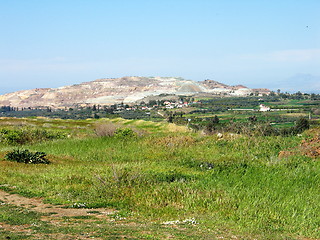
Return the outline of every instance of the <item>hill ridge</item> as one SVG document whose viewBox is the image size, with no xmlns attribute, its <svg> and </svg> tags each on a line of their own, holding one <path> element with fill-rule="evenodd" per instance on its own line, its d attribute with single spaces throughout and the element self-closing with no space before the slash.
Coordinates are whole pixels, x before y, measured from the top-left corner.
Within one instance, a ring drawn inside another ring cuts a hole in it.
<svg viewBox="0 0 320 240">
<path fill-rule="evenodd" d="M 130 104 L 141 101 L 145 98 L 152 96 L 157 96 L 165 94 L 174 95 L 188 95 L 192 96 L 203 93 L 207 94 L 229 96 L 245 96 L 254 93 L 265 94 L 269 94 L 271 90 L 265 89 L 251 89 L 241 85 L 231 86 L 209 79 L 198 82 L 192 80 L 188 80 L 180 77 L 148 77 L 126 76 L 119 78 L 102 78 L 87 82 L 55 88 L 39 88 L 28 90 L 22 90 L 11 93 L 0 95 L 0 105 L 4 106 L 21 107 L 51 107 L 56 108 L 69 107 L 77 105 L 87 105 L 94 104 L 109 105 L 122 102 Z"/>
</svg>

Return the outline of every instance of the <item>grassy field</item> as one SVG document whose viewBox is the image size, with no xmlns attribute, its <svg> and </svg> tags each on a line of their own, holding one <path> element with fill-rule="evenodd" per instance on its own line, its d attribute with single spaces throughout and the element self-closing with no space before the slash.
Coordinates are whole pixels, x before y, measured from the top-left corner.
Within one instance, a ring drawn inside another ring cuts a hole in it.
<svg viewBox="0 0 320 240">
<path fill-rule="evenodd" d="M 111 121 L 119 127 L 131 127 L 136 133 L 134 137 L 118 136 L 97 136 L 97 126 L 111 122 L 107 120 L 57 120 L 37 118 L 35 119 L 0 119 L 0 127 L 13 129 L 28 128 L 46 129 L 65 133 L 65 138 L 15 146 L 1 141 L 0 148 L 0 188 L 11 194 L 15 193 L 30 198 L 42 198 L 45 203 L 72 209 L 87 208 L 95 212 L 97 208 L 113 209 L 114 213 L 103 219 L 98 215 L 68 216 L 57 218 L 56 222 L 45 220 L 48 215 L 6 202 L 0 202 L 0 222 L 4 227 L 0 228 L 0 236 L 15 239 L 86 239 L 90 238 L 101 239 L 254 239 L 320 239 L 320 167 L 319 156 L 308 157 L 300 146 L 303 139 L 310 139 L 320 134 L 319 129 L 312 129 L 301 136 L 279 137 L 246 136 L 226 133 L 221 137 L 214 134 L 209 136 L 194 132 L 190 132 L 187 128 L 166 123 L 155 123 L 144 121 L 116 119 Z M 52 164 L 23 164 L 4 160 L 5 153 L 16 148 L 45 152 Z M 14 231 L 21 225 L 25 226 L 22 231 Z M 280 151 L 289 153 L 279 157 Z"/>
</svg>

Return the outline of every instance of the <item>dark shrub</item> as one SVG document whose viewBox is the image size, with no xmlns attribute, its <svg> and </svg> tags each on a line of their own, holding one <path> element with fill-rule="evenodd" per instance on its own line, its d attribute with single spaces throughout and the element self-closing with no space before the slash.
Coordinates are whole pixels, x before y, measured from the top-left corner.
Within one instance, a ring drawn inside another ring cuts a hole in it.
<svg viewBox="0 0 320 240">
<path fill-rule="evenodd" d="M 300 120 L 299 118 L 295 124 L 294 128 L 295 128 L 297 133 L 301 133 L 305 130 L 309 129 L 310 125 L 308 119 L 304 118 L 300 118 Z"/>
<path fill-rule="evenodd" d="M 22 150 L 16 149 L 6 154 L 5 159 L 11 161 L 28 164 L 48 164 L 51 162 L 45 158 L 46 154 L 43 152 L 31 152 L 28 150 Z"/>
</svg>

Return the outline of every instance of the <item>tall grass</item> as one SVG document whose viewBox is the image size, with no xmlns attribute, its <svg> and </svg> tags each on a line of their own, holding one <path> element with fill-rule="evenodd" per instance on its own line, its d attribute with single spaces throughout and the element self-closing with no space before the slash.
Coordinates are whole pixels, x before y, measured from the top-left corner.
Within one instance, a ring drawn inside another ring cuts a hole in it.
<svg viewBox="0 0 320 240">
<path fill-rule="evenodd" d="M 94 137 L 67 139 L 50 142 L 45 142 L 27 146 L 30 150 L 46 152 L 52 164 L 45 166 L 27 166 L 0 160 L 0 183 L 15 186 L 14 191 L 31 196 L 41 196 L 51 203 L 66 204 L 71 207 L 75 203 L 82 203 L 89 207 L 113 207 L 130 213 L 133 218 L 159 222 L 190 217 L 194 217 L 206 227 L 230 227 L 240 232 L 285 234 L 298 236 L 319 237 L 320 162 L 301 155 L 278 159 L 279 151 L 297 146 L 302 139 L 298 137 L 249 137 L 226 135 L 222 138 L 180 132 L 180 133 L 160 133 L 149 135 L 119 138 L 115 137 Z"/>
</svg>

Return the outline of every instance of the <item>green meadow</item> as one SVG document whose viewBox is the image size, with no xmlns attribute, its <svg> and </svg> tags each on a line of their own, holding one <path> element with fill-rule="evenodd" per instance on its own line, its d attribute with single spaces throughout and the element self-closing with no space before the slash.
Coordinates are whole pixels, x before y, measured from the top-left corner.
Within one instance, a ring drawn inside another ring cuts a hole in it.
<svg viewBox="0 0 320 240">
<path fill-rule="evenodd" d="M 72 239 L 85 239 L 78 237 L 87 234 L 87 238 L 106 239 L 298 239 L 320 239 L 320 168 L 319 155 L 310 156 L 303 151 L 300 146 L 303 140 L 319 137 L 320 132 L 319 128 L 311 129 L 298 136 L 253 136 L 226 132 L 219 136 L 215 133 L 208 135 L 190 130 L 186 127 L 162 122 L 155 123 L 141 120 L 107 119 L 67 120 L 40 118 L 5 118 L 0 120 L 0 129 L 23 131 L 30 137 L 35 129 L 42 130 L 43 137 L 33 137 L 33 141 L 17 144 L 10 142 L 2 135 L 0 146 L 0 188 L 10 194 L 17 194 L 30 198 L 42 198 L 45 203 L 72 209 L 83 208 L 90 209 L 103 208 L 115 210 L 115 215 L 110 215 L 111 221 L 104 221 L 94 216 L 63 217 L 58 226 L 43 219 L 37 212 L 0 201 L 0 225 L 13 226 L 25 225 L 25 231 L 20 232 L 0 227 L 0 237 L 14 239 L 68 239 L 63 237 L 68 235 Z M 50 164 L 25 164 L 6 160 L 5 155 L 14 149 L 27 149 L 32 152 L 45 152 Z M 111 128 L 128 130 L 115 134 Z M 285 151 L 291 153 L 284 156 L 278 154 Z"/>
</svg>

